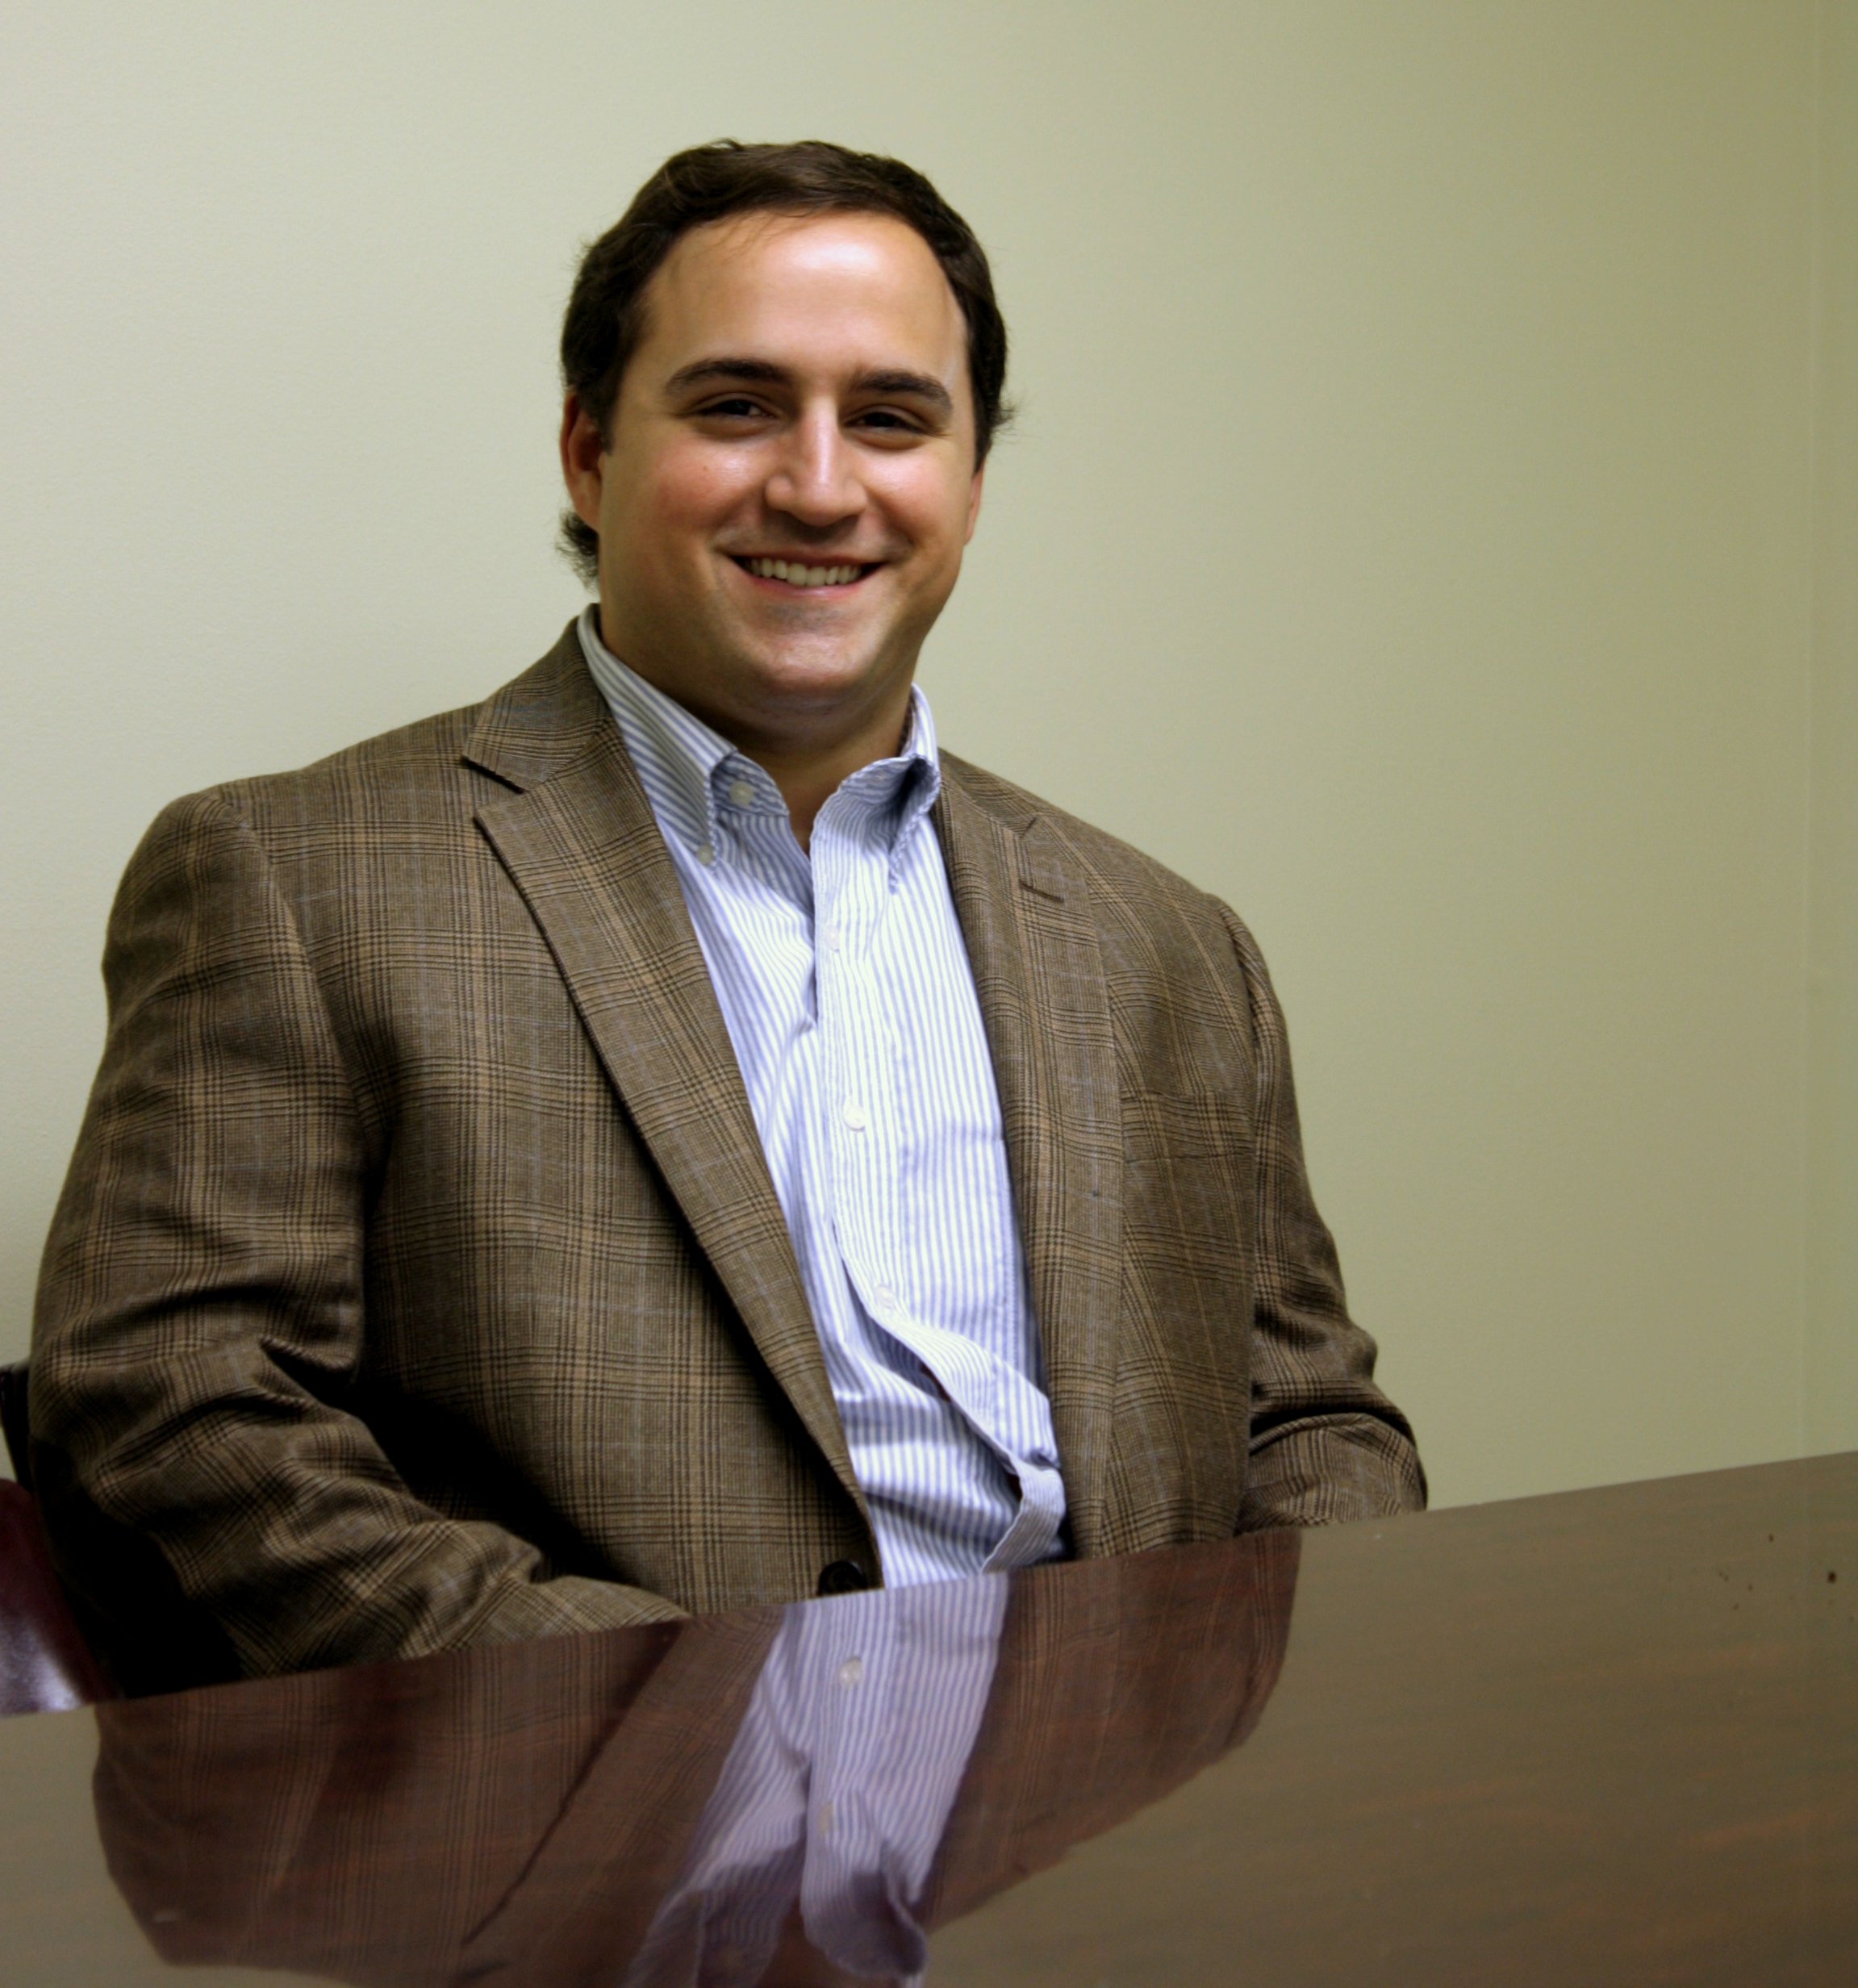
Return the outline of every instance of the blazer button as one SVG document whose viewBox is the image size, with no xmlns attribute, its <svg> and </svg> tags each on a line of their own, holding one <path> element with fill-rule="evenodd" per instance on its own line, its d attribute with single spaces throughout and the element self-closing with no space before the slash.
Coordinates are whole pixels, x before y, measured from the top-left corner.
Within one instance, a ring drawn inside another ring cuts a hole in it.
<svg viewBox="0 0 1858 1988">
<path fill-rule="evenodd" d="M 864 1567 L 857 1561 L 847 1559 L 831 1562 L 820 1571 L 816 1585 L 816 1595 L 825 1597 L 850 1593 L 866 1589 L 871 1585 L 871 1578 Z"/>
</svg>

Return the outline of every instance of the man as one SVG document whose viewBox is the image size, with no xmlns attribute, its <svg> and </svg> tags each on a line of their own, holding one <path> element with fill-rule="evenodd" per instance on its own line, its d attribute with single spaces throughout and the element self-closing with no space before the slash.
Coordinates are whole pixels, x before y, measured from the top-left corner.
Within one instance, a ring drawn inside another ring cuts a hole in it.
<svg viewBox="0 0 1858 1988">
<path fill-rule="evenodd" d="M 912 670 L 974 529 L 1004 378 L 1005 338 L 979 244 L 923 178 L 894 161 L 816 145 L 704 148 L 670 160 L 585 260 L 564 324 L 563 471 L 599 604 L 497 695 L 289 775 L 231 783 L 170 807 L 132 862 L 111 925 L 109 1042 L 46 1255 L 35 1347 L 34 1468 L 65 1568 L 138 1686 L 357 1660 L 1402 1510 L 1424 1497 L 1408 1427 L 1379 1391 L 1304 1177 L 1282 1022 L 1250 938 L 1225 908 L 1126 847 L 938 750 Z"/>
</svg>

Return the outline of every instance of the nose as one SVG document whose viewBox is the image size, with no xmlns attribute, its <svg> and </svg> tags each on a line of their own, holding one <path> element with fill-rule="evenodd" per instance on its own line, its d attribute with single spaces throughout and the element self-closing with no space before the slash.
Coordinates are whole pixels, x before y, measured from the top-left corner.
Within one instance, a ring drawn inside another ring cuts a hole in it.
<svg viewBox="0 0 1858 1988">
<path fill-rule="evenodd" d="M 769 506 L 813 530 L 825 529 L 854 519 L 865 507 L 866 495 L 858 470 L 856 453 L 841 432 L 836 407 L 824 403 L 806 407 L 787 430 L 764 491 Z"/>
</svg>

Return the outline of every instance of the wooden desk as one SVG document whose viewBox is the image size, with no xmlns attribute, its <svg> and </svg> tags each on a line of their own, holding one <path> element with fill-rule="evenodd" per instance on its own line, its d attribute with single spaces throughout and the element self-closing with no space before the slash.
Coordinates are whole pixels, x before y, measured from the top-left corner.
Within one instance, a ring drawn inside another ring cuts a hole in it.
<svg viewBox="0 0 1858 1988">
<path fill-rule="evenodd" d="M 979 1726 L 918 1911 L 934 1985 L 1413 1984 L 1413 1988 L 1858 1983 L 1858 1456 L 1503 1504 L 1305 1535 L 1284 1534 L 1014 1577 Z M 0 1724 L 0 1978 L 15 1988 L 135 1988 L 209 1961 L 215 1984 L 331 1978 L 362 1982 L 620 1983 L 691 1854 L 704 1812 L 783 1618 L 775 1611 L 246 1685 Z M 767 1981 L 849 1981 L 805 1945 L 795 1915 Z M 915 1609 L 954 1605 L 954 1588 L 915 1591 Z"/>
</svg>

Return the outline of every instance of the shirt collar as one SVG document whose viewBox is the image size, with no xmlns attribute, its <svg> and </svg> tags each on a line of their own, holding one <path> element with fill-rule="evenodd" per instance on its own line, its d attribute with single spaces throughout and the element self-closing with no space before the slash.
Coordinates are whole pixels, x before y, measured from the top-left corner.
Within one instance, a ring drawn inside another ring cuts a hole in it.
<svg viewBox="0 0 1858 1988">
<path fill-rule="evenodd" d="M 678 836 L 691 850 L 720 853 L 727 845 L 718 827 L 729 812 L 785 812 L 770 776 L 720 735 L 612 654 L 599 634 L 597 605 L 589 604 L 577 624 L 582 649 L 591 674 L 612 713 L 662 828 Z M 842 783 L 837 794 L 854 796 L 889 840 L 893 871 L 940 792 L 939 755 L 932 712 L 921 689 L 912 686 L 909 723 L 899 754 L 862 768 Z"/>
</svg>

